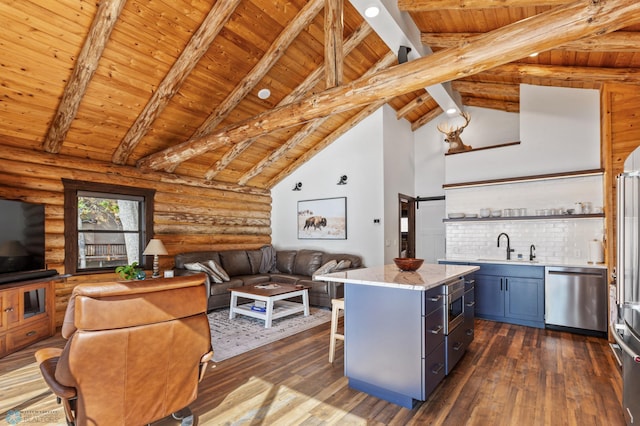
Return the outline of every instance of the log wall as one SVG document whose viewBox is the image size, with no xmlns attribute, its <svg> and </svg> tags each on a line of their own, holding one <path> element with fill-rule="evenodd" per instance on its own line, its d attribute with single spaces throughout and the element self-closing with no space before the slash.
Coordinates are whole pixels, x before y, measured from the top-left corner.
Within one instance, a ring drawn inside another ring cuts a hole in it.
<svg viewBox="0 0 640 426">
<path fill-rule="evenodd" d="M 602 131 L 602 159 L 605 172 L 604 191 L 605 195 L 607 238 L 606 245 L 606 262 L 612 268 L 616 263 L 616 219 L 617 215 L 616 208 L 616 176 L 623 171 L 624 162 L 630 153 L 640 146 L 640 119 L 638 115 L 640 108 L 640 85 L 620 84 L 604 84 L 601 95 Z"/>
<path fill-rule="evenodd" d="M 161 239 L 169 252 L 169 256 L 160 256 L 160 269 L 169 269 L 174 266 L 173 255 L 186 251 L 255 248 L 271 243 L 271 192 L 260 189 L 194 179 L 163 173 L 144 173 L 132 167 L 14 148 L 4 146 L 0 151 L 0 198 L 45 204 L 46 260 L 47 266 L 64 274 L 65 244 L 64 219 L 63 214 L 64 200 L 62 178 L 156 189 L 154 223 L 155 237 Z M 61 326 L 68 298 L 74 286 L 82 282 L 111 280 L 116 278 L 115 274 L 77 275 L 56 286 L 56 325 Z"/>
</svg>

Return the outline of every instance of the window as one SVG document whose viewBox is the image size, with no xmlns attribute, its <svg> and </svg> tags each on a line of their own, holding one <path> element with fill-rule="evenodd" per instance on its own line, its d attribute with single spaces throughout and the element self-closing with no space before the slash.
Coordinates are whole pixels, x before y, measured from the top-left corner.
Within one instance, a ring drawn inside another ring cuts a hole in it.
<svg viewBox="0 0 640 426">
<path fill-rule="evenodd" d="M 141 254 L 148 241 L 153 235 L 153 202 L 155 191 L 146 189 L 63 179 L 65 198 L 65 273 L 80 273 L 113 272 L 116 266 L 137 262 L 147 268 L 152 266 L 145 264 Z"/>
</svg>

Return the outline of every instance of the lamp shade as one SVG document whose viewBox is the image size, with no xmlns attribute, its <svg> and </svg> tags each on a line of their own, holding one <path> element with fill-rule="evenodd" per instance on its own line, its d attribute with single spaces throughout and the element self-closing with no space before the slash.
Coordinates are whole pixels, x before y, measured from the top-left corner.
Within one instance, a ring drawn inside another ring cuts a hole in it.
<svg viewBox="0 0 640 426">
<path fill-rule="evenodd" d="M 168 253 L 165 247 L 160 239 L 151 239 L 142 254 L 145 255 L 167 255 Z"/>
</svg>

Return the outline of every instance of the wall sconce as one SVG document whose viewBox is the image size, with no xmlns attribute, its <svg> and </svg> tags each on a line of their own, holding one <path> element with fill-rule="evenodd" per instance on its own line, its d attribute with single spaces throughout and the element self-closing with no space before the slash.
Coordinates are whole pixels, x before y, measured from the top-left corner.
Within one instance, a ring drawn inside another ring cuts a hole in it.
<svg viewBox="0 0 640 426">
<path fill-rule="evenodd" d="M 346 185 L 347 183 L 347 175 L 342 175 L 340 178 L 339 183 L 338 181 L 337 185 Z"/>
<path fill-rule="evenodd" d="M 158 255 L 167 255 L 168 253 L 161 240 L 157 239 L 151 239 L 142 254 L 145 255 L 153 255 L 153 273 L 152 278 L 156 278 L 160 277 L 159 270 Z"/>
<path fill-rule="evenodd" d="M 302 187 L 302 183 L 301 182 L 297 182 L 292 190 L 293 191 L 300 191 Z"/>
</svg>

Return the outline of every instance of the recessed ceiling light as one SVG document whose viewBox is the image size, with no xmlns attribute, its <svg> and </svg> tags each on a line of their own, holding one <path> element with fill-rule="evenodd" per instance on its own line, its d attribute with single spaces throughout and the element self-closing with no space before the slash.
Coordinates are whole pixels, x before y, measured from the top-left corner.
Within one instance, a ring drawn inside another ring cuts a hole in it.
<svg viewBox="0 0 640 426">
<path fill-rule="evenodd" d="M 457 109 L 455 108 L 450 108 L 446 110 L 446 112 L 448 115 L 452 115 L 456 113 L 457 111 Z"/>
<path fill-rule="evenodd" d="M 269 98 L 271 94 L 270 90 L 266 88 L 262 88 L 264 89 L 259 90 L 258 95 L 259 98 L 264 100 L 265 99 Z"/>
<path fill-rule="evenodd" d="M 370 6 L 368 6 L 365 10 L 365 16 L 371 18 L 378 16 L 378 15 L 380 12 L 380 10 L 378 6 L 372 5 Z"/>
<path fill-rule="evenodd" d="M 534 57 L 538 56 L 539 53 L 537 52 L 535 52 L 529 55 L 530 57 Z"/>
</svg>

